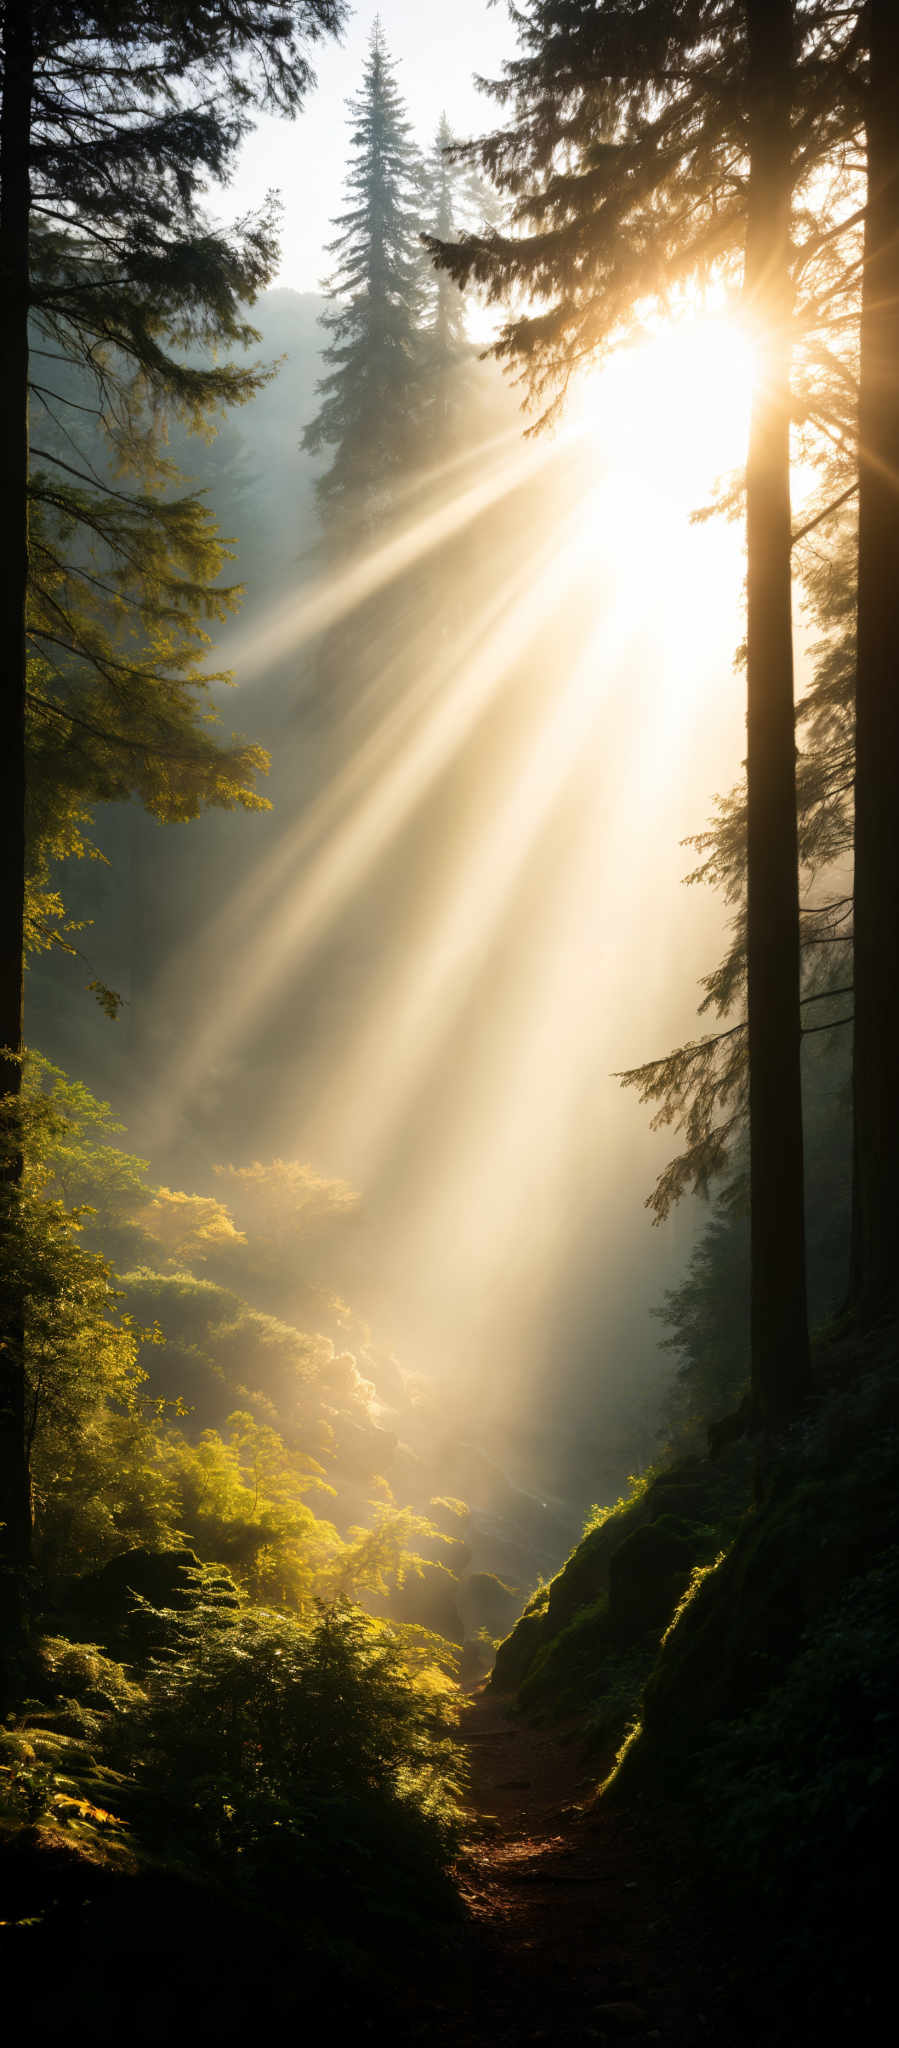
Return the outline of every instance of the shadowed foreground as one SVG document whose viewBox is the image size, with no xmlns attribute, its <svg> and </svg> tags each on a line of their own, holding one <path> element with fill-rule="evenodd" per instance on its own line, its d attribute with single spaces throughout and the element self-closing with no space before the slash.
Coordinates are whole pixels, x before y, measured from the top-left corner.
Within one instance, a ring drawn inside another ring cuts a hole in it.
<svg viewBox="0 0 899 2048">
<path fill-rule="evenodd" d="M 675 1939 L 667 1882 L 647 1833 L 629 1814 L 584 1805 L 595 1784 L 595 1769 L 587 1779 L 577 1737 L 534 1728 L 511 1716 L 488 1689 L 475 1694 L 463 1729 L 471 1758 L 471 1803 L 479 1824 L 463 1858 L 459 1877 L 474 1939 L 469 2010 L 448 2024 L 446 2038 L 454 2041 L 579 2043 L 626 2038 L 694 2044 L 713 2039 L 707 2015 L 698 2011 L 684 1978 L 692 1982 L 697 1961 Z"/>
</svg>

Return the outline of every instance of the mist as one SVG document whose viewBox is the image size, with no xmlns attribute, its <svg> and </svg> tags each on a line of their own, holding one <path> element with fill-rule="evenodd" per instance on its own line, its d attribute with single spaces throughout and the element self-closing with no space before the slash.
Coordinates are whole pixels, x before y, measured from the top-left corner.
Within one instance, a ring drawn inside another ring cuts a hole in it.
<svg viewBox="0 0 899 2048">
<path fill-rule="evenodd" d="M 430 1388 L 452 1492 L 476 1496 L 487 1515 L 510 1481 L 529 1499 L 535 1557 L 551 1567 L 590 1503 L 654 1454 L 668 1365 L 652 1310 L 683 1268 L 701 1219 L 690 1204 L 654 1233 L 643 1203 L 673 1147 L 614 1077 L 695 1033 L 696 984 L 722 935 L 721 906 L 680 884 L 690 859 L 680 844 L 739 770 L 742 713 L 732 643 L 742 564 L 731 532 L 689 525 L 689 501 L 661 491 L 639 456 L 647 396 L 637 377 L 623 405 L 534 439 L 497 369 L 468 371 L 457 453 L 414 479 L 384 542 L 375 525 L 334 568 L 315 505 L 316 462 L 299 448 L 321 370 L 320 299 L 277 289 L 255 308 L 263 360 L 284 359 L 276 377 L 208 446 L 182 436 L 177 459 L 205 490 L 224 533 L 239 536 L 233 573 L 247 584 L 239 616 L 210 651 L 237 686 L 218 693 L 219 719 L 269 750 L 268 812 L 206 816 L 163 830 L 132 805 L 100 811 L 96 840 L 111 865 L 70 870 L 67 897 L 93 923 L 83 949 L 125 1005 L 113 1024 L 82 996 L 83 963 L 44 955 L 31 971 L 33 1039 L 110 1101 L 156 1180 L 208 1194 L 215 1164 L 286 1158 L 352 1186 L 360 1203 L 327 1253 L 341 1291 L 378 1343 Z"/>
<path fill-rule="evenodd" d="M 884 2010 L 899 1568 L 897 1077 L 899 494 L 899 46 L 889 0 L 854 7 L 463 0 L 450 12 L 394 0 L 56 8 L 0 6 L 0 266 L 5 284 L 0 862 L 0 1890 L 8 1995 L 36 2039 L 223 2041 L 296 2031 L 324 2012 L 337 2041 L 796 2043 Z"/>
</svg>

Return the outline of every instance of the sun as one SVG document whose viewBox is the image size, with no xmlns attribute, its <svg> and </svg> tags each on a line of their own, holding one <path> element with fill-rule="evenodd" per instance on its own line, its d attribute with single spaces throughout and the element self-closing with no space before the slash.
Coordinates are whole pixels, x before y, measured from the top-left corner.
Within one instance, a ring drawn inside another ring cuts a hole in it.
<svg viewBox="0 0 899 2048">
<path fill-rule="evenodd" d="M 579 428 L 586 429 L 604 465 L 630 484 L 642 484 L 689 511 L 708 498 L 717 478 L 745 462 L 753 375 L 753 345 L 735 316 L 723 313 L 690 315 L 664 325 L 621 352 L 602 369 L 585 378 L 577 402 Z"/>
</svg>

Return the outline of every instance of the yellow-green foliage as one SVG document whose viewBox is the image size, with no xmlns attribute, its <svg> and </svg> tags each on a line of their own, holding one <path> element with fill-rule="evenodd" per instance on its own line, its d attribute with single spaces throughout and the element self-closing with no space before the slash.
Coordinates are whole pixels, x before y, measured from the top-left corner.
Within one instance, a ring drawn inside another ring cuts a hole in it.
<svg viewBox="0 0 899 2048">
<path fill-rule="evenodd" d="M 625 1735 L 616 1753 L 612 1768 L 598 1788 L 600 1794 L 604 1796 L 613 1792 L 621 1782 L 622 1776 L 638 1749 L 643 1733 L 643 1722 L 638 1717 L 631 1720 L 626 1729 Z"/>
<path fill-rule="evenodd" d="M 452 1826 L 459 1808 L 461 1760 L 452 1740 L 458 1714 L 457 1697 L 435 1681 L 436 1673 L 453 1669 L 445 1650 L 420 1630 L 408 1632 L 377 1620 L 343 1601 L 296 1619 L 253 1606 L 232 1617 L 199 1606 L 180 1622 L 180 1639 L 149 1670 L 142 1767 L 152 1779 L 159 1770 L 170 1786 L 180 1778 L 201 1807 L 208 1787 L 216 1839 L 256 1840 L 266 1812 L 269 1826 L 280 1802 L 379 1801 L 428 1818 L 439 1832 Z"/>
<path fill-rule="evenodd" d="M 584 1746 L 599 1764 L 618 1753 L 609 1784 L 635 1750 L 642 1709 L 642 1695 L 658 1659 L 660 1643 L 672 1633 L 674 1615 L 681 1616 L 714 1566 L 709 1560 L 741 1514 L 745 1500 L 745 1477 L 740 1460 L 734 1472 L 692 1460 L 652 1467 L 631 1479 L 629 1493 L 610 1506 L 591 1511 L 582 1539 L 548 1588 L 541 1589 L 497 1654 L 493 1682 L 499 1690 L 514 1690 L 522 1710 L 533 1717 L 577 1719 Z"/>
<path fill-rule="evenodd" d="M 131 1867 L 135 1855 L 127 1819 L 116 1810 L 127 1781 L 101 1757 L 112 1724 L 121 1724 L 146 1704 L 146 1693 L 125 1668 L 93 1644 L 74 1643 L 63 1637 L 45 1637 L 38 1645 L 31 1680 L 36 1694 L 0 1728 L 0 1825 L 7 1833 L 26 1823 L 54 1841 L 76 1846 L 91 1859 Z"/>
<path fill-rule="evenodd" d="M 645 1497 L 653 1475 L 651 1469 L 644 1484 L 642 1475 L 631 1478 L 629 1495 L 606 1507 L 594 1507 L 587 1518 L 583 1535 L 550 1585 L 538 1588 L 510 1636 L 499 1647 L 494 1672 L 494 1684 L 501 1690 L 518 1689 L 535 1671 L 536 1664 L 545 1665 L 552 1643 L 564 1633 L 567 1647 L 575 1641 L 567 1633 L 583 1611 L 595 1615 L 601 1602 L 603 1615 L 607 1604 L 609 1560 L 612 1551 L 645 1513 Z"/>
<path fill-rule="evenodd" d="M 703 1583 L 723 1562 L 727 1553 L 722 1548 L 711 1562 L 695 1566 L 691 1573 L 689 1582 L 673 1613 L 672 1618 L 661 1637 L 661 1644 L 666 1643 L 691 1603 L 697 1595 Z"/>
<path fill-rule="evenodd" d="M 276 1159 L 264 1164 L 258 1161 L 246 1167 L 220 1165 L 215 1170 L 228 1189 L 232 1201 L 251 1227 L 261 1231 L 269 1244 L 284 1245 L 294 1241 L 299 1226 L 306 1227 L 325 1216 L 352 1211 L 358 1204 L 359 1196 L 347 1183 L 322 1176 L 312 1165 Z"/>
<path fill-rule="evenodd" d="M 193 1195 L 161 1186 L 154 1190 L 150 1200 L 146 1204 L 135 1209 L 130 1219 L 134 1227 L 154 1239 L 167 1256 L 179 1264 L 192 1258 L 203 1260 L 212 1253 L 246 1244 L 245 1234 L 237 1229 L 227 1208 L 214 1197 Z"/>
<path fill-rule="evenodd" d="M 33 1696 L 0 1728 L 0 1830 L 8 1835 L 26 1826 L 47 1844 L 75 1849 L 90 1862 L 131 1869 L 148 1855 L 216 1867 L 230 1880 L 282 1884 L 286 1875 L 371 1897 L 369 1910 L 390 1912 L 404 1893 L 404 1909 L 415 1918 L 417 1890 L 434 1897 L 457 1836 L 463 1785 L 462 1757 L 454 1738 L 458 1718 L 457 1659 L 447 1645 L 421 1628 L 395 1628 L 343 1602 L 311 1608 L 301 1621 L 256 1605 L 236 1610 L 218 1601 L 210 1572 L 196 1571 L 186 1609 L 155 1613 L 157 1650 L 136 1674 L 93 1645 L 47 1636 L 36 1647 L 30 1681 Z M 323 1896 L 317 1907 L 332 1916 L 336 1901 Z"/>
<path fill-rule="evenodd" d="M 227 1564 L 250 1597 L 299 1612 L 317 1599 L 384 1595 L 423 1565 L 422 1545 L 448 1541 L 428 1517 L 395 1503 L 386 1482 L 371 1480 L 368 1518 L 342 1533 L 309 1503 L 335 1494 L 321 1460 L 330 1454 L 339 1409 L 367 1418 L 372 1387 L 329 1337 L 300 1331 L 175 1262 L 238 1250 L 247 1242 L 220 1200 L 147 1187 L 146 1166 L 110 1142 L 119 1129 L 107 1106 L 35 1054 L 25 1067 L 22 1122 L 27 1167 L 21 1192 L 11 1195 L 15 1224 L 3 1283 L 24 1300 L 29 1433 L 38 1563 L 50 1574 L 82 1572 L 133 1546 L 175 1547 L 187 1538 L 204 1557 Z M 233 1177 L 264 1208 L 277 1192 L 296 1216 L 347 1206 L 349 1191 L 282 1163 L 269 1186 L 261 1167 Z M 152 1242 L 169 1272 L 128 1274 L 118 1289 L 109 1260 L 85 1239 L 102 1228 L 122 1242 Z M 180 1396 L 215 1386 L 221 1427 L 197 1428 Z M 178 1342 L 168 1343 L 159 1318 L 177 1323 Z M 228 1413 L 222 1395 L 239 1389 L 244 1399 Z M 139 1322 L 124 1310 L 124 1298 L 138 1309 Z M 165 1363 L 160 1397 L 156 1358 Z"/>
<path fill-rule="evenodd" d="M 594 1504 L 587 1513 L 580 1542 L 602 1528 L 611 1520 L 625 1513 L 644 1497 L 652 1483 L 665 1469 L 662 1464 L 652 1464 L 641 1473 L 628 1475 L 628 1494 L 619 1496 L 615 1502 L 607 1505 Z"/>
</svg>

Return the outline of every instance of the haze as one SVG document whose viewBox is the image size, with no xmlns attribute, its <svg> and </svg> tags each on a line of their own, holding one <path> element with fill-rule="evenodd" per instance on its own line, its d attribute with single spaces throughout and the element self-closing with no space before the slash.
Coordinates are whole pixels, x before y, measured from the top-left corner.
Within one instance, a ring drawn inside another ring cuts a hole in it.
<svg viewBox="0 0 899 2048">
<path fill-rule="evenodd" d="M 653 1448 L 668 1366 L 652 1311 L 681 1269 L 697 1226 L 689 1205 L 654 1235 L 643 1203 L 673 1147 L 613 1077 L 695 1033 L 696 979 L 714 960 L 722 909 L 680 883 L 689 860 L 680 843 L 739 772 L 743 719 L 733 649 L 743 573 L 738 535 L 725 525 L 690 526 L 723 464 L 740 461 L 749 370 L 725 311 L 688 308 L 674 338 L 658 333 L 607 379 L 585 385 L 560 432 L 525 441 L 517 399 L 490 365 L 473 376 L 464 447 L 418 478 L 384 542 L 374 527 L 337 570 L 323 549 L 313 483 L 323 467 L 298 446 L 317 405 L 322 300 L 311 292 L 345 164 L 341 96 L 358 85 L 369 23 L 361 9 L 344 47 L 321 53 L 318 93 L 296 126 L 262 122 L 228 200 L 240 212 L 276 178 L 285 198 L 282 283 L 255 309 L 266 358 L 285 358 L 277 379 L 212 444 L 178 443 L 178 459 L 203 482 L 225 532 L 236 532 L 247 599 L 213 656 L 235 673 L 222 718 L 271 752 L 270 814 L 205 817 L 164 833 L 136 809 L 109 812 L 99 835 L 114 864 L 85 894 L 90 959 L 127 1002 L 114 1026 L 73 1000 L 72 964 L 42 960 L 31 975 L 37 1036 L 45 1049 L 110 1099 L 158 1181 L 212 1193 L 219 1163 L 295 1159 L 359 1191 L 359 1210 L 323 1262 L 376 1343 L 431 1387 L 456 1491 L 493 1498 L 460 1443 L 558 1520 L 534 1556 L 551 1567 L 600 1485 L 612 1495 Z M 381 8 L 418 138 L 427 146 L 442 107 L 460 130 L 476 124 L 480 108 L 467 73 L 472 48 L 489 71 L 508 43 L 505 16 L 471 5 L 435 38 L 420 10 Z"/>
</svg>

